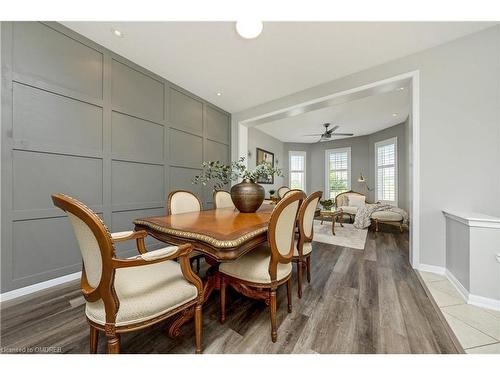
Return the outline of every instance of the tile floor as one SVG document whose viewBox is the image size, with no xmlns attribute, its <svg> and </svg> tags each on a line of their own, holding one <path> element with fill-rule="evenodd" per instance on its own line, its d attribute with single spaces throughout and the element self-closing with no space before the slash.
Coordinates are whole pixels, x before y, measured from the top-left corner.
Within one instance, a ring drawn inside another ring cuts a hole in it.
<svg viewBox="0 0 500 375">
<path fill-rule="evenodd" d="M 470 354 L 500 354 L 500 312 L 466 304 L 464 300 L 457 290 L 448 280 L 445 276 L 426 272 L 419 271 L 422 277 L 437 304 L 440 308 L 448 323 L 466 352 Z"/>
</svg>

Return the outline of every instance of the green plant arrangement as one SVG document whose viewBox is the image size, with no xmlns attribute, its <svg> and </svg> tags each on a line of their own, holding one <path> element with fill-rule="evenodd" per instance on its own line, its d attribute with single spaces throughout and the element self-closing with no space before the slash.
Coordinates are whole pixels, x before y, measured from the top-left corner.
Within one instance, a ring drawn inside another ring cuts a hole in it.
<svg viewBox="0 0 500 375">
<path fill-rule="evenodd" d="M 326 200 L 322 200 L 319 202 L 322 207 L 326 210 L 329 210 L 333 207 L 334 203 L 332 199 L 328 199 Z"/>
<path fill-rule="evenodd" d="M 275 195 L 276 191 L 277 190 L 271 189 L 269 191 L 270 197 L 273 197 Z"/>
<path fill-rule="evenodd" d="M 202 163 L 202 173 L 198 175 L 192 180 L 193 184 L 201 184 L 205 186 L 210 182 L 214 183 L 214 188 L 218 190 L 221 189 L 232 181 L 236 181 L 240 178 L 245 181 L 255 182 L 260 178 L 270 178 L 274 175 L 281 176 L 282 172 L 280 168 L 275 168 L 269 163 L 262 163 L 256 166 L 256 168 L 252 170 L 248 169 L 244 162 L 245 158 L 241 157 L 237 160 L 228 165 L 218 161 L 208 161 Z"/>
</svg>

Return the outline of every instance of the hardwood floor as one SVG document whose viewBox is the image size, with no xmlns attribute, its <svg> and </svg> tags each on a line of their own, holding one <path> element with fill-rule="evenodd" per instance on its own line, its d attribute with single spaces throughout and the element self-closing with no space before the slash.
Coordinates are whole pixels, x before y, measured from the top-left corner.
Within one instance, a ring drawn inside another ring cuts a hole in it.
<svg viewBox="0 0 500 375">
<path fill-rule="evenodd" d="M 247 299 L 228 289 L 226 320 L 224 326 L 219 323 L 218 293 L 214 293 L 204 308 L 203 341 L 205 353 L 458 353 L 445 323 L 439 317 L 408 261 L 408 232 L 403 234 L 389 226 L 381 226 L 381 232 L 369 232 L 364 251 L 317 243 L 313 244 L 311 285 L 305 282 L 301 301 L 296 297 L 296 279 L 294 274 L 293 313 L 287 314 L 286 288 L 278 289 L 278 342 L 273 344 L 270 339 L 269 311 L 263 302 Z M 1 313 L 1 347 L 5 348 L 42 347 L 60 347 L 62 353 L 89 353 L 89 329 L 84 316 L 84 301 L 78 289 L 78 281 L 30 297 L 19 303 L 4 303 Z M 183 329 L 181 336 L 175 339 L 167 338 L 163 324 L 123 336 L 121 347 L 123 353 L 194 353 L 194 323 L 189 323 Z M 105 353 L 105 341 L 101 335 L 98 352 Z"/>
</svg>

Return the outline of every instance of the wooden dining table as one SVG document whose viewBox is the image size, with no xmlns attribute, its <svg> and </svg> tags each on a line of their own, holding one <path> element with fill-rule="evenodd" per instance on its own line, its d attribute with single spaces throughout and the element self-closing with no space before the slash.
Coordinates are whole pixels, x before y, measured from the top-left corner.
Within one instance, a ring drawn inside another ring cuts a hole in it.
<svg viewBox="0 0 500 375">
<path fill-rule="evenodd" d="M 218 265 L 222 262 L 228 262 L 233 261 L 267 241 L 267 230 L 274 205 L 264 204 L 254 213 L 242 213 L 232 208 L 223 208 L 165 216 L 141 218 L 134 220 L 135 230 L 145 230 L 153 237 L 167 244 L 180 244 L 191 243 L 195 250 L 203 254 L 210 265 L 204 279 L 204 301 L 208 299 L 213 290 L 219 288 Z M 195 311 L 186 310 L 170 324 L 168 332 L 171 337 L 179 336 L 182 325 L 191 319 Z"/>
</svg>

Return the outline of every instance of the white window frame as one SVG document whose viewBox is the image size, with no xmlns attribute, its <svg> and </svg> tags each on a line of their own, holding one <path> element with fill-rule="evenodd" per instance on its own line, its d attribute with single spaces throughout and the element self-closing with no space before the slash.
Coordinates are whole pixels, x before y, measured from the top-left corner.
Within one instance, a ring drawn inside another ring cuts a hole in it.
<svg viewBox="0 0 500 375">
<path fill-rule="evenodd" d="M 352 163 L 351 154 L 351 147 L 344 147 L 346 148 L 341 148 L 329 149 L 325 150 L 325 193 L 326 199 L 334 199 L 330 197 L 329 174 L 329 154 L 334 153 L 347 152 L 348 156 L 347 165 L 347 189 L 351 191 L 351 167 Z"/>
<path fill-rule="evenodd" d="M 391 138 L 377 142 L 374 145 L 375 161 L 374 159 L 375 174 L 374 172 L 375 180 L 375 200 L 384 203 L 391 204 L 398 207 L 398 191 L 399 187 L 398 174 L 398 148 L 397 137 L 393 137 Z M 394 148 L 395 160 L 394 164 L 395 174 L 395 200 L 393 201 L 379 200 L 378 181 L 378 168 L 379 170 L 378 161 L 378 148 L 384 146 L 394 144 Z"/>
<path fill-rule="evenodd" d="M 289 163 L 289 185 L 291 188 L 291 176 L 292 172 L 303 172 L 304 176 L 304 184 L 303 189 L 302 189 L 305 193 L 307 184 L 306 180 L 307 172 L 307 152 L 305 151 L 294 151 L 290 150 L 289 153 L 288 159 Z M 292 170 L 291 165 L 291 159 L 292 155 L 299 155 L 304 157 L 304 167 L 303 171 L 301 170 Z"/>
</svg>

